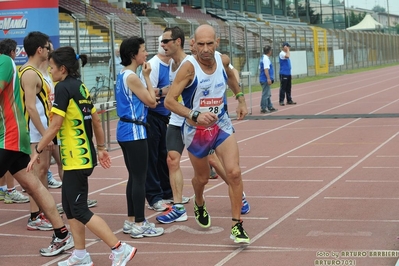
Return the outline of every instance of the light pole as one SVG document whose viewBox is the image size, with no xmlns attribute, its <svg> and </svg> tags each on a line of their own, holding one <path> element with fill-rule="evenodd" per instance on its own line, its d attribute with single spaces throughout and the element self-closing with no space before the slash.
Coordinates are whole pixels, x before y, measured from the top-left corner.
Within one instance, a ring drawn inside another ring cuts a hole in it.
<svg viewBox="0 0 399 266">
<path fill-rule="evenodd" d="M 387 8 L 388 22 L 388 29 L 390 33 L 390 21 L 389 6 L 389 0 L 387 0 Z"/>
<path fill-rule="evenodd" d="M 349 7 L 350 9 L 349 0 L 348 0 L 346 1 L 347 5 L 348 6 L 346 12 L 347 10 L 346 14 L 347 12 L 348 27 L 348 29 L 351 25 L 350 24 L 350 14 Z"/>
</svg>

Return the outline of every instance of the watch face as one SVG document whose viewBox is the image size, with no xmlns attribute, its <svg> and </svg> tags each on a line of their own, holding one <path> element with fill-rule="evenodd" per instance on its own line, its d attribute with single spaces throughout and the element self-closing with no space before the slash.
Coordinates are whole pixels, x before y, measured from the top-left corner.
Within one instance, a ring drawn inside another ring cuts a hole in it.
<svg viewBox="0 0 399 266">
<path fill-rule="evenodd" d="M 195 111 L 193 114 L 192 119 L 194 122 L 197 122 L 197 119 L 200 113 L 199 111 Z"/>
</svg>

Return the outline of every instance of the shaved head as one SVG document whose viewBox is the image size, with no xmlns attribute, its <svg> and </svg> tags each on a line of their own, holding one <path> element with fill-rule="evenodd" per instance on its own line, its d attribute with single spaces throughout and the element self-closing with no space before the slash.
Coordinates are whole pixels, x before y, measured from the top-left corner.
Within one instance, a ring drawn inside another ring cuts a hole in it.
<svg viewBox="0 0 399 266">
<path fill-rule="evenodd" d="M 194 36 L 195 41 L 198 37 L 202 37 L 204 34 L 207 37 L 212 37 L 213 35 L 213 39 L 216 39 L 216 33 L 214 29 L 211 25 L 206 24 L 202 24 L 204 25 L 200 25 L 195 31 Z"/>
<path fill-rule="evenodd" d="M 216 31 L 211 25 L 205 24 L 199 26 L 196 30 L 194 34 L 194 38 L 193 49 L 195 49 L 196 55 L 199 61 L 204 64 L 209 66 L 214 64 L 214 55 L 219 43 L 219 39 L 216 36 Z"/>
</svg>

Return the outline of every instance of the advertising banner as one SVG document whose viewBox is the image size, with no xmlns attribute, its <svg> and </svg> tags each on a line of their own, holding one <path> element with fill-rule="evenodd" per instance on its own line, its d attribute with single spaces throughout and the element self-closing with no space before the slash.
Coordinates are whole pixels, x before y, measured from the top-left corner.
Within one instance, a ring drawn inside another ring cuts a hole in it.
<svg viewBox="0 0 399 266">
<path fill-rule="evenodd" d="M 27 61 L 27 57 L 23 47 L 23 39 L 30 31 L 39 31 L 49 35 L 54 47 L 59 47 L 59 30 L 58 7 L 58 0 L 0 0 L 0 40 L 7 38 L 14 39 L 17 43 L 17 56 L 14 61 L 18 65 L 22 65 Z"/>
</svg>

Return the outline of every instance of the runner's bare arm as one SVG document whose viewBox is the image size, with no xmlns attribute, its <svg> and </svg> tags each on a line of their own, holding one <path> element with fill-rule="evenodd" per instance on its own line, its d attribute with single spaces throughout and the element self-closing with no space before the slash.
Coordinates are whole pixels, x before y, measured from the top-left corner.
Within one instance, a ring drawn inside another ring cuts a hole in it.
<svg viewBox="0 0 399 266">
<path fill-rule="evenodd" d="M 222 60 L 226 73 L 228 77 L 228 84 L 233 93 L 236 95 L 236 99 L 238 100 L 238 105 L 236 111 L 237 115 L 237 119 L 240 120 L 244 118 L 248 113 L 248 112 L 245 100 L 244 94 L 242 93 L 237 80 L 231 68 L 229 67 L 230 61 L 229 57 L 226 55 L 222 55 Z"/>
<path fill-rule="evenodd" d="M 28 70 L 21 76 L 21 84 L 23 89 L 25 93 L 25 105 L 30 118 L 32 122 L 39 132 L 43 136 L 45 132 L 45 129 L 42 123 L 38 112 L 36 106 L 36 95 L 38 91 L 41 86 L 41 80 L 36 72 L 32 70 Z"/>
<path fill-rule="evenodd" d="M 191 110 L 178 102 L 178 99 L 181 94 L 186 86 L 190 84 L 194 78 L 194 73 L 195 75 L 194 68 L 192 63 L 187 61 L 181 67 L 178 71 L 174 80 L 172 84 L 170 85 L 168 94 L 166 96 L 164 104 L 166 108 L 175 113 L 183 117 L 189 118 L 189 114 Z"/>
<path fill-rule="evenodd" d="M 98 114 L 95 112 L 96 113 L 92 113 L 92 122 L 94 134 L 96 138 L 97 146 L 98 158 L 101 166 L 106 169 L 111 167 L 111 161 L 105 146 L 105 143 L 104 132 L 101 125 L 101 121 Z"/>
</svg>

